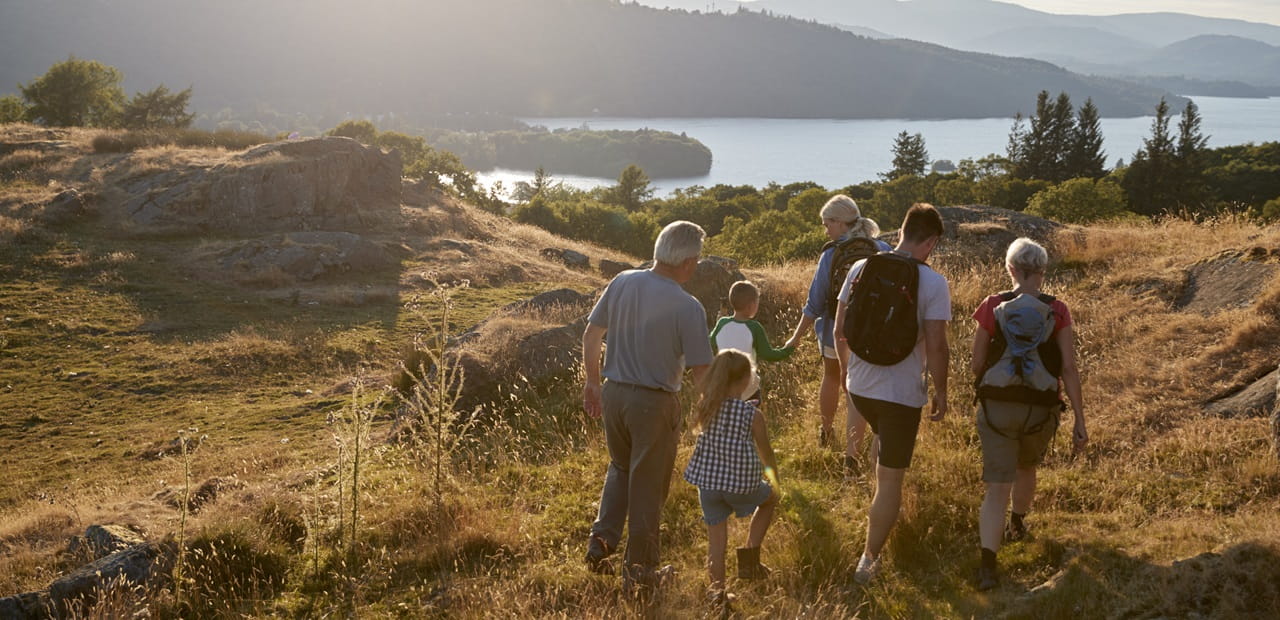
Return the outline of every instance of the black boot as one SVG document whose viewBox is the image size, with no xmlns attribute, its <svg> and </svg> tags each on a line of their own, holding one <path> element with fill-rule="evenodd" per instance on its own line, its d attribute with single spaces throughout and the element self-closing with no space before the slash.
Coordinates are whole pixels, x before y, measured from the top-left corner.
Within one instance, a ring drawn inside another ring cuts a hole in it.
<svg viewBox="0 0 1280 620">
<path fill-rule="evenodd" d="M 977 588 L 980 592 L 992 589 L 998 586 L 996 553 L 986 548 L 982 548 L 980 565 L 978 571 L 978 581 Z"/>
<path fill-rule="evenodd" d="M 597 574 L 612 575 L 612 569 L 604 560 L 614 552 L 601 537 L 593 533 L 590 537 L 587 551 L 585 556 L 585 560 L 589 570 Z"/>
<path fill-rule="evenodd" d="M 771 569 L 760 562 L 760 547 L 750 548 L 737 548 L 738 570 L 738 578 L 746 580 L 764 579 L 771 573 Z"/>
</svg>

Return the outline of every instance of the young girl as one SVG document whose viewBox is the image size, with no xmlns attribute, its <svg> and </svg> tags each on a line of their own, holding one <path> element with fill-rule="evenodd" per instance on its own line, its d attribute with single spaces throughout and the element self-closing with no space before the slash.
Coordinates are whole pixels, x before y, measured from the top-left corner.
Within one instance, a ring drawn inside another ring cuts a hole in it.
<svg viewBox="0 0 1280 620">
<path fill-rule="evenodd" d="M 696 410 L 697 423 L 702 429 L 683 478 L 698 487 L 704 521 L 707 525 L 709 541 L 708 564 L 713 602 L 724 605 L 729 600 L 725 590 L 725 561 L 728 533 L 728 519 L 732 513 L 741 518 L 752 515 L 746 547 L 737 549 L 739 579 L 759 579 L 768 575 L 771 569 L 760 563 L 760 546 L 773 518 L 778 496 L 764 476 L 777 483 L 775 458 L 769 441 L 764 415 L 756 406 L 739 398 L 752 380 L 753 370 L 749 357 L 739 351 L 727 348 L 718 354 L 711 365 L 705 383 L 704 395 Z"/>
</svg>

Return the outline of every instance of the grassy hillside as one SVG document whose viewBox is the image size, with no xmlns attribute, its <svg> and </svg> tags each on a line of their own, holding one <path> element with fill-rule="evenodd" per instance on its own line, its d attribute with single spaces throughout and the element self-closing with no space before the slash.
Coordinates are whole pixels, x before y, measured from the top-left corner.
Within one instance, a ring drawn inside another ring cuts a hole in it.
<svg viewBox="0 0 1280 620">
<path fill-rule="evenodd" d="M 512 374 L 510 404 L 480 422 L 449 452 L 432 451 L 432 442 L 384 442 L 396 420 L 394 396 L 383 390 L 414 335 L 430 336 L 446 293 L 453 306 L 448 332 L 455 335 L 512 301 L 564 286 L 592 293 L 605 279 L 545 261 L 537 248 L 570 247 L 597 257 L 627 257 L 551 237 L 439 196 L 428 205 L 405 206 L 405 242 L 424 243 L 374 295 L 356 274 L 292 298 L 190 270 L 187 258 L 217 239 L 141 239 L 107 232 L 91 221 L 54 228 L 40 223 L 39 209 L 63 184 L 98 181 L 101 193 L 130 165 L 221 160 L 227 152 L 167 149 L 127 157 L 91 154 L 89 133 L 70 133 L 56 156 L 0 154 L 0 467 L 0 596 L 38 589 L 78 563 L 62 551 L 90 523 L 128 523 L 155 540 L 185 538 L 188 550 L 181 593 L 166 579 L 140 591 L 114 591 L 84 615 L 115 618 L 145 607 L 155 616 L 598 617 L 641 612 L 620 596 L 617 580 L 589 574 L 580 561 L 607 460 L 601 429 L 581 413 L 575 379 L 528 389 Z M 1264 419 L 1223 419 L 1205 414 L 1204 401 L 1273 369 L 1280 349 L 1280 279 L 1221 300 L 1221 312 L 1181 309 L 1188 268 L 1223 251 L 1263 248 L 1259 263 L 1280 261 L 1280 230 L 1235 220 L 1073 229 L 1055 240 L 1049 290 L 1070 303 L 1077 324 L 1092 445 L 1073 460 L 1065 436 L 1055 442 L 1041 477 L 1030 539 L 1002 549 L 1003 585 L 988 594 L 974 592 L 981 462 L 966 376 L 972 323 L 965 318 L 986 294 L 1006 286 L 998 265 L 950 246 L 934 263 L 953 283 L 951 417 L 924 425 L 883 578 L 867 589 L 852 584 L 871 491 L 866 480 L 843 481 L 839 454 L 816 447 L 818 364 L 811 350 L 763 369 L 782 484 L 782 512 L 763 549 L 775 575 L 757 586 L 738 585 L 743 617 L 1273 617 L 1280 609 L 1280 480 Z M 677 479 L 664 513 L 663 556 L 680 570 L 650 611 L 659 617 L 703 616 L 705 534 L 694 489 Z M 750 272 L 769 302 L 762 319 L 776 340 L 797 317 L 812 267 L 806 262 Z M 584 308 L 557 312 L 508 312 L 471 347 L 491 358 L 504 355 L 504 339 L 568 321 Z M 176 506 L 189 477 L 192 488 L 216 476 L 224 491 L 186 518 Z M 356 515 L 351 504 L 353 445 L 364 434 Z M 186 461 L 169 444 L 183 431 L 203 440 Z M 430 290 L 421 274 L 471 286 Z M 686 463 L 694 438 L 686 431 L 677 463 Z M 444 240 L 468 242 L 471 254 L 449 249 Z"/>
</svg>

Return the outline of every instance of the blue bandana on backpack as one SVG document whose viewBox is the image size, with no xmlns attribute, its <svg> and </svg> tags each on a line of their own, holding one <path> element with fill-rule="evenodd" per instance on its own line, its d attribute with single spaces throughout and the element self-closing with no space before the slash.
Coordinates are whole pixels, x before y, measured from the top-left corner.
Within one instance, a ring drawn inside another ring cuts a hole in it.
<svg viewBox="0 0 1280 620">
<path fill-rule="evenodd" d="M 1020 387 L 1033 392 L 1054 394 L 1055 400 L 1058 386 L 1058 378 L 1051 373 L 1041 358 L 1039 347 L 1049 341 L 1054 332 L 1055 317 L 1050 305 L 1033 295 L 1021 294 L 1012 299 L 1004 301 L 994 309 L 994 316 L 1005 343 L 1005 349 L 1000 358 L 984 373 L 979 387 L 1002 388 Z"/>
</svg>

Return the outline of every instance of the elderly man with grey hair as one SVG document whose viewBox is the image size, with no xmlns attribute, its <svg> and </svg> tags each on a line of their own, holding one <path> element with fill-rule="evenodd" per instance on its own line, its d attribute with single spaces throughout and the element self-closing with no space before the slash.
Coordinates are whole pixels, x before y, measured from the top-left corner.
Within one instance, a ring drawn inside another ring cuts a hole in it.
<svg viewBox="0 0 1280 620">
<path fill-rule="evenodd" d="M 613 553 L 621 538 L 623 525 L 629 520 L 628 541 L 624 559 L 624 590 L 653 587 L 658 579 L 660 513 L 668 493 L 682 421 L 682 410 L 678 395 L 687 366 L 698 384 L 713 358 L 703 306 L 680 286 L 694 275 L 706 233 L 696 224 L 680 220 L 665 227 L 656 239 L 652 269 L 623 271 L 612 280 L 590 313 L 583 339 L 584 390 L 583 407 L 590 416 L 602 418 L 610 458 L 597 518 L 591 530 L 586 559 L 589 568 L 602 574 L 609 571 L 604 559 Z M 601 371 L 601 348 L 607 333 L 608 342 Z"/>
</svg>

